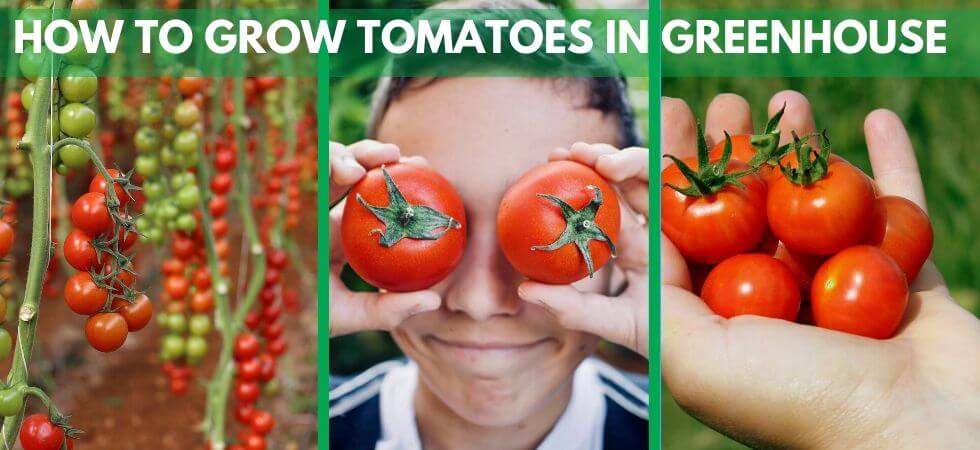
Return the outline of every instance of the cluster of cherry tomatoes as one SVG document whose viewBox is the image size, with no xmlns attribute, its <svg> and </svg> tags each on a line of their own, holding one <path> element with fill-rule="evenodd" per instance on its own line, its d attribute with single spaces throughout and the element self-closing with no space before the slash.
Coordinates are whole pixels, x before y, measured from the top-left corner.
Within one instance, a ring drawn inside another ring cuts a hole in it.
<svg viewBox="0 0 980 450">
<path fill-rule="evenodd" d="M 243 427 L 238 436 L 238 444 L 233 444 L 229 449 L 255 450 L 267 448 L 265 437 L 274 427 L 274 420 L 269 412 L 258 408 L 256 404 L 262 392 L 262 386 L 272 382 L 276 372 L 276 356 L 286 349 L 284 345 L 278 347 L 266 345 L 266 351 L 262 352 L 262 342 L 253 334 L 246 332 L 238 335 L 234 340 L 233 355 L 236 366 L 236 375 L 234 383 L 234 395 L 237 402 L 235 409 L 235 418 Z M 279 323 L 280 335 L 282 325 Z M 274 350 L 280 351 L 274 354 Z"/>
<path fill-rule="evenodd" d="M 10 262 L 7 258 L 14 244 L 15 231 L 11 223 L 14 219 L 15 204 L 8 204 L 3 207 L 0 219 L 0 325 L 7 320 L 8 302 L 13 294 L 13 288 L 11 281 L 13 273 Z M 5 359 L 11 353 L 13 346 L 13 340 L 6 328 L 0 327 L 0 359 Z"/>
<path fill-rule="evenodd" d="M 0 139 L 0 161 L 7 172 L 4 181 L 4 189 L 6 194 L 13 198 L 20 198 L 31 192 L 33 186 L 30 166 L 27 155 L 23 152 L 15 150 L 17 143 L 24 134 L 26 118 L 21 100 L 21 94 L 17 92 L 9 92 L 6 98 L 5 123 L 6 127 L 6 133 L 3 139 Z"/>
<path fill-rule="evenodd" d="M 99 351 L 110 352 L 122 346 L 130 332 L 142 329 L 152 318 L 152 305 L 148 298 L 134 289 L 135 272 L 129 257 L 124 253 L 137 242 L 137 233 L 133 221 L 123 210 L 129 201 L 129 177 L 110 168 L 113 189 L 111 194 L 104 176 L 98 175 L 90 182 L 89 191 L 77 199 L 71 207 L 70 219 L 74 228 L 65 239 L 64 256 L 68 263 L 78 271 L 66 281 L 64 291 L 66 303 L 74 313 L 89 316 L 85 329 L 88 342 Z"/>
<path fill-rule="evenodd" d="M 771 119 L 764 135 L 727 137 L 709 152 L 701 134 L 697 158 L 677 159 L 662 172 L 662 230 L 691 265 L 695 286 L 708 306 L 723 318 L 751 314 L 799 322 L 873 338 L 884 339 L 894 336 L 903 318 L 908 301 L 909 282 L 915 279 L 931 250 L 933 235 L 927 215 L 915 204 L 903 198 L 878 195 L 874 182 L 861 170 L 837 155 L 832 155 L 826 134 L 794 138 L 792 143 L 777 148 L 779 114 Z M 819 149 L 810 145 L 817 140 Z"/>
</svg>

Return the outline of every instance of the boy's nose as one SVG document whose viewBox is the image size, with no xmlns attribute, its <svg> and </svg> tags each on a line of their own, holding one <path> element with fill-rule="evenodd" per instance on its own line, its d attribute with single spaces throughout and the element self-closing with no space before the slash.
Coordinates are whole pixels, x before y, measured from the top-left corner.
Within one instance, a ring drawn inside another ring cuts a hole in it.
<svg viewBox="0 0 980 450">
<path fill-rule="evenodd" d="M 475 226 L 471 224 L 469 241 L 462 260 L 456 270 L 445 296 L 445 305 L 450 311 L 464 313 L 478 321 L 486 320 L 498 315 L 515 315 L 520 311 L 521 302 L 516 293 L 517 275 L 501 253 L 497 244 L 494 225 Z"/>
</svg>

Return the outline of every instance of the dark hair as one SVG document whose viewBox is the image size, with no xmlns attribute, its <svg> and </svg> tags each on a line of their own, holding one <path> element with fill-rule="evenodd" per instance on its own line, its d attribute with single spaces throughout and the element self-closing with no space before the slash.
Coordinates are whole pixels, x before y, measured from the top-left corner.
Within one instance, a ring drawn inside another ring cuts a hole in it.
<svg viewBox="0 0 980 450">
<path fill-rule="evenodd" d="M 563 77 L 550 79 L 558 81 L 568 81 L 582 85 L 588 95 L 584 107 L 614 116 L 619 127 L 620 140 L 617 144 L 623 147 L 641 145 L 636 128 L 634 112 L 628 100 L 628 87 L 626 77 L 620 76 Z M 408 89 L 425 87 L 437 81 L 438 77 L 419 77 L 400 75 L 407 72 L 406 65 L 417 69 L 429 63 L 438 64 L 438 59 L 431 56 L 407 53 L 390 59 L 386 69 L 387 76 L 381 78 L 375 91 L 372 107 L 372 116 L 369 123 L 368 134 L 372 137 L 376 134 L 377 128 L 390 105 Z M 547 68 L 552 72 L 566 68 L 574 72 L 620 73 L 613 60 L 605 55 L 593 52 L 583 55 L 559 54 L 548 54 L 542 51 L 522 56 L 518 59 L 488 62 L 486 56 L 474 55 L 461 63 L 471 70 L 488 69 L 490 64 L 520 64 L 522 69 L 530 67 Z M 538 19 L 553 18 L 558 11 L 535 0 L 460 0 L 441 3 L 428 9 L 419 18 L 437 14 L 439 10 L 462 9 L 483 11 L 482 19 L 528 18 L 536 14 Z"/>
</svg>

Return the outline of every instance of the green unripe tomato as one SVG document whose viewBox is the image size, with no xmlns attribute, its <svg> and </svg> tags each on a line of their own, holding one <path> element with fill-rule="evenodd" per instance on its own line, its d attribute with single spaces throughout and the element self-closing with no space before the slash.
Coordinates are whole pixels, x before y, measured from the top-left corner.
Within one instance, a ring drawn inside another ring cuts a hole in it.
<svg viewBox="0 0 980 450">
<path fill-rule="evenodd" d="M 160 154 L 160 158 L 161 164 L 168 167 L 172 167 L 176 165 L 176 155 L 168 144 L 161 149 Z"/>
<path fill-rule="evenodd" d="M 206 336 L 211 330 L 211 320 L 209 316 L 205 314 L 194 314 L 189 320 L 189 333 L 196 336 Z"/>
<path fill-rule="evenodd" d="M 198 153 L 191 153 L 189 154 L 184 154 L 178 155 L 177 160 L 177 164 L 180 168 L 185 169 L 189 169 L 197 165 L 198 161 Z"/>
<path fill-rule="evenodd" d="M 64 59 L 67 63 L 77 65 L 90 65 L 97 55 L 94 53 L 89 53 L 81 39 L 79 39 L 77 45 L 64 55 Z"/>
<path fill-rule="evenodd" d="M 159 216 L 162 220 L 169 221 L 176 219 L 180 212 L 176 205 L 169 201 L 160 205 L 159 212 Z"/>
<path fill-rule="evenodd" d="M 183 172 L 175 174 L 171 177 L 171 184 L 174 189 L 181 189 L 187 186 L 195 185 L 196 181 L 196 178 L 194 174 L 189 172 Z"/>
<path fill-rule="evenodd" d="M 151 127 L 144 126 L 138 129 L 134 138 L 134 143 L 138 151 L 143 152 L 151 152 L 159 150 L 162 144 L 161 138 L 158 132 Z"/>
<path fill-rule="evenodd" d="M 4 328 L 0 327 L 0 359 L 5 359 L 9 356 L 12 349 L 13 343 L 12 338 L 9 332 Z"/>
<path fill-rule="evenodd" d="M 196 153 L 200 144 L 200 140 L 198 134 L 191 130 L 181 130 L 175 137 L 172 143 L 173 149 L 180 154 L 185 154 Z"/>
<path fill-rule="evenodd" d="M 148 200 L 152 200 L 160 198 L 165 194 L 165 187 L 162 182 L 150 180 L 145 182 L 142 187 L 144 194 Z M 148 208 L 145 212 L 149 212 Z M 137 161 L 138 164 L 138 158 Z"/>
<path fill-rule="evenodd" d="M 193 101 L 185 100 L 176 107 L 174 113 L 174 120 L 179 127 L 186 128 L 190 128 L 198 122 L 200 118 L 200 111 L 197 105 Z"/>
<path fill-rule="evenodd" d="M 150 101 L 142 105 L 140 112 L 140 119 L 142 123 L 153 125 L 160 123 L 163 118 L 163 108 L 161 103 L 154 101 Z"/>
<path fill-rule="evenodd" d="M 206 355 L 208 348 L 207 340 L 200 336 L 191 336 L 187 339 L 186 350 L 187 358 L 194 360 L 202 358 Z"/>
<path fill-rule="evenodd" d="M 64 68 L 61 72 L 59 78 L 59 85 L 62 96 L 70 102 L 86 102 L 93 98 L 97 92 L 98 88 L 98 79 L 93 71 L 85 66 L 72 65 Z"/>
<path fill-rule="evenodd" d="M 152 178 L 157 176 L 160 171 L 160 167 L 159 160 L 155 157 L 144 153 L 143 155 L 137 156 L 134 161 L 134 165 L 136 172 L 143 176 L 145 178 Z M 146 195 L 149 199 L 151 195 L 147 193 Z"/>
<path fill-rule="evenodd" d="M 76 138 L 83 139 L 91 133 L 95 129 L 96 123 L 96 113 L 88 106 L 81 103 L 70 103 L 62 108 L 59 114 L 61 130 L 67 135 Z"/>
<path fill-rule="evenodd" d="M 89 153 L 81 147 L 73 144 L 65 145 L 59 149 L 59 156 L 62 164 L 63 164 L 69 169 L 75 169 L 87 166 L 90 160 Z"/>
<path fill-rule="evenodd" d="M 181 231 L 188 232 L 193 232 L 197 227 L 197 222 L 193 214 L 189 213 L 183 213 L 176 218 L 173 228 Z"/>
<path fill-rule="evenodd" d="M 173 140 L 179 130 L 173 123 L 168 122 L 163 125 L 161 129 L 161 133 L 165 139 L 169 140 Z"/>
<path fill-rule="evenodd" d="M 144 239 L 147 243 L 148 242 L 155 244 L 159 244 L 163 242 L 164 236 L 164 232 L 160 228 L 154 227 L 149 227 L 151 228 L 140 229 L 140 232 L 143 233 Z"/>
<path fill-rule="evenodd" d="M 0 390 L 0 416 L 7 417 L 16 415 L 20 412 L 24 405 L 24 394 L 15 387 L 12 387 Z"/>
<path fill-rule="evenodd" d="M 19 65 L 22 75 L 31 81 L 35 81 L 42 70 L 41 66 L 43 62 L 43 53 L 34 53 L 31 48 L 25 48 L 25 52 L 20 55 L 19 60 Z"/>
<path fill-rule="evenodd" d="M 185 339 L 179 335 L 173 334 L 168 334 L 161 339 L 161 358 L 168 361 L 178 359 L 184 355 L 187 347 Z"/>
<path fill-rule="evenodd" d="M 136 228 L 142 232 L 152 227 L 152 223 L 150 218 L 145 215 L 139 217 L 135 220 L 135 224 Z"/>
<path fill-rule="evenodd" d="M 28 110 L 32 107 L 35 90 L 35 83 L 28 83 L 23 89 L 21 93 L 21 102 L 24 108 Z"/>
<path fill-rule="evenodd" d="M 167 328 L 171 331 L 177 333 L 184 333 L 187 329 L 187 321 L 184 315 L 180 314 L 171 314 L 168 318 L 167 324 Z"/>
<path fill-rule="evenodd" d="M 200 199 L 200 191 L 196 185 L 192 184 L 188 184 L 179 189 L 175 197 L 175 203 L 181 210 L 186 211 L 192 210 L 199 205 Z"/>
</svg>

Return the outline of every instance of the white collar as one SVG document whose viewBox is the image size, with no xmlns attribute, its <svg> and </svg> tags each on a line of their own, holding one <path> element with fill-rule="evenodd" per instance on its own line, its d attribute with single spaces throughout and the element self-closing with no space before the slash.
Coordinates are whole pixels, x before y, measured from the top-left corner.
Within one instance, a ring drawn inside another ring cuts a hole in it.
<svg viewBox="0 0 980 450">
<path fill-rule="evenodd" d="M 574 374 L 571 398 L 568 406 L 551 431 L 536 450 L 598 450 L 602 448 L 603 432 L 606 410 L 602 384 L 594 360 L 588 359 L 580 364 Z M 381 436 L 374 450 L 422 450 L 414 410 L 414 393 L 418 383 L 418 366 L 411 361 L 403 366 L 390 370 L 383 379 L 380 393 Z"/>
</svg>

